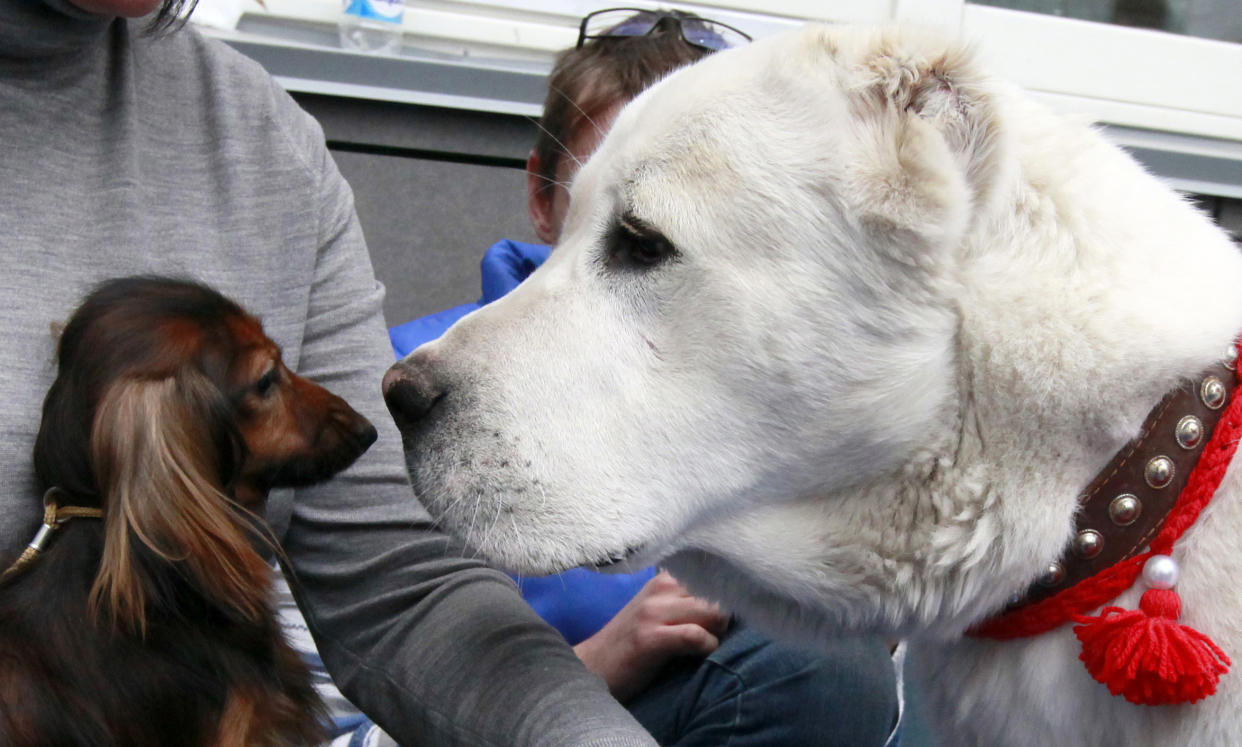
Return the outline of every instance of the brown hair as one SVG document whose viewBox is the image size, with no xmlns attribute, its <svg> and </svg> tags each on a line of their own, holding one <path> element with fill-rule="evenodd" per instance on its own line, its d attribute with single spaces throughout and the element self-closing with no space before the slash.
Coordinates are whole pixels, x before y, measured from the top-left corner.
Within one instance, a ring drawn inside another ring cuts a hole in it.
<svg viewBox="0 0 1242 747">
<path fill-rule="evenodd" d="M 550 75 L 548 92 L 534 149 L 542 179 L 541 190 L 549 189 L 555 182 L 559 162 L 573 133 L 585 122 L 590 122 L 608 107 L 618 102 L 626 102 L 675 69 L 699 60 L 712 51 L 687 43 L 676 30 L 658 27 L 649 34 L 630 37 L 601 37 L 590 39 L 580 47 L 566 50 L 559 54 Z"/>
<path fill-rule="evenodd" d="M 174 31 L 184 25 L 196 6 L 198 0 L 163 0 L 158 10 L 145 29 L 143 33 L 150 36 L 158 36 L 166 32 Z"/>
</svg>

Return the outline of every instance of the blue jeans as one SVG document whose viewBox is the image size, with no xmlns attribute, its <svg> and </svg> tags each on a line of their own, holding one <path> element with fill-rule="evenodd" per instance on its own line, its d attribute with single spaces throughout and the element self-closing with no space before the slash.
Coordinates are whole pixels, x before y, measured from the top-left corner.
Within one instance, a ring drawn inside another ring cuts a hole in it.
<svg viewBox="0 0 1242 747">
<path fill-rule="evenodd" d="M 626 706 L 661 745 L 727 747 L 838 745 L 853 747 L 883 746 L 897 717 L 896 681 L 887 643 L 873 638 L 847 638 L 813 650 L 773 641 L 745 627 L 736 626 L 724 637 L 719 648 L 705 659 L 686 659 L 672 662 L 659 678 Z"/>
</svg>

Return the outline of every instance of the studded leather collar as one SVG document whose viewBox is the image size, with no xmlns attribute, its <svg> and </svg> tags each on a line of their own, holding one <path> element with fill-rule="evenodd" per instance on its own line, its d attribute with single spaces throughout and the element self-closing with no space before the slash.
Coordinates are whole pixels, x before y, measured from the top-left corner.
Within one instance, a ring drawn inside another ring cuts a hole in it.
<svg viewBox="0 0 1242 747">
<path fill-rule="evenodd" d="M 1015 597 L 1002 612 L 971 630 L 972 634 L 987 637 L 1011 637 L 1000 632 L 1021 627 L 1007 624 L 1037 603 L 1061 593 L 1115 565 L 1142 552 L 1160 531 L 1240 381 L 1236 370 L 1237 348 L 1231 345 L 1225 360 L 1167 395 L 1148 415 L 1138 436 L 1125 446 L 1089 484 L 1080 496 L 1074 536 L 1060 558 L 1050 563 L 1042 577 L 1022 594 Z"/>
</svg>

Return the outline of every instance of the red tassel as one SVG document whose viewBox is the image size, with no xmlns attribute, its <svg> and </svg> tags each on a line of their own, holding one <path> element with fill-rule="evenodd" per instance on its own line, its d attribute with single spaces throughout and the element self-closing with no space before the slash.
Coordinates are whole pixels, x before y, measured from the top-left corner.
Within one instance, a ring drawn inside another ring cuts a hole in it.
<svg viewBox="0 0 1242 747">
<path fill-rule="evenodd" d="M 1176 622 L 1180 615 L 1180 599 L 1175 591 L 1168 589 L 1150 589 L 1142 595 L 1139 611 L 1112 606 L 1105 608 L 1099 617 L 1077 616 L 1074 631 L 1084 647 L 1080 657 L 1093 677 L 1107 686 L 1113 695 L 1122 695 L 1130 702 L 1142 705 L 1192 703 L 1215 693 L 1220 675 L 1226 673 L 1231 663 L 1229 657 L 1203 633 Z"/>
</svg>

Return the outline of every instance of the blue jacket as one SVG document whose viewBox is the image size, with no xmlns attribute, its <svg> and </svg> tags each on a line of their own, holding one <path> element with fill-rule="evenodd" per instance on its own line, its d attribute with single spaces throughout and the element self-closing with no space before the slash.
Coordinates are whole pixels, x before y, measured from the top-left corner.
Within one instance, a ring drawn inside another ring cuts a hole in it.
<svg viewBox="0 0 1242 747">
<path fill-rule="evenodd" d="M 572 645 L 596 633 L 657 573 L 653 567 L 634 574 L 602 574 L 582 569 L 573 569 L 557 576 L 516 579 L 523 595 L 540 616 L 559 630 Z M 436 339 L 456 321 L 472 311 L 503 296 L 518 285 L 547 259 L 551 248 L 502 239 L 489 249 L 481 262 L 482 294 L 479 302 L 464 304 L 390 328 L 389 334 L 396 356 L 402 359 L 421 344 Z"/>
</svg>

